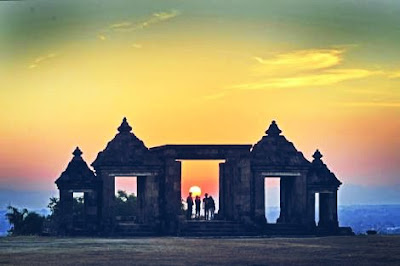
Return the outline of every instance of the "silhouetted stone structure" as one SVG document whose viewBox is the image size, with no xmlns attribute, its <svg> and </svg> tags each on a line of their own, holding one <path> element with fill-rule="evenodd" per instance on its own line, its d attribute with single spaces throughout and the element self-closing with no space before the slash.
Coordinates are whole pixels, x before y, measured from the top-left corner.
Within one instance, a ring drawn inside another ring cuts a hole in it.
<svg viewBox="0 0 400 266">
<path fill-rule="evenodd" d="M 95 171 L 90 170 L 81 157 L 82 152 L 77 148 L 71 161 L 56 183 L 60 191 L 60 200 L 61 212 L 64 217 L 62 227 L 66 235 L 75 233 L 72 211 L 72 192 L 84 192 L 85 204 L 85 226 L 80 229 L 87 233 L 96 233 L 111 234 L 118 231 L 118 223 L 113 212 L 113 207 L 115 196 L 115 176 L 137 176 L 138 216 L 138 224 L 130 234 L 146 229 L 156 234 L 171 235 L 181 234 L 185 223 L 181 215 L 181 160 L 197 159 L 206 160 L 226 160 L 220 164 L 219 185 L 219 208 L 218 219 L 245 225 L 258 233 L 274 233 L 275 228 L 269 226 L 270 222 L 265 219 L 265 178 L 280 177 L 280 215 L 277 221 L 276 231 L 283 226 L 294 226 L 299 234 L 322 232 L 328 234 L 337 234 L 341 231 L 338 225 L 337 206 L 337 191 L 341 183 L 322 161 L 322 155 L 318 150 L 313 154 L 314 160 L 310 163 L 282 134 L 274 120 L 262 138 L 256 145 L 167 145 L 149 148 L 132 133 L 132 129 L 125 118 L 118 129 L 119 132 L 98 155 L 92 165 Z M 315 193 L 319 193 L 320 218 L 318 224 L 315 223 Z M 217 226 L 223 223 L 213 223 Z"/>
</svg>

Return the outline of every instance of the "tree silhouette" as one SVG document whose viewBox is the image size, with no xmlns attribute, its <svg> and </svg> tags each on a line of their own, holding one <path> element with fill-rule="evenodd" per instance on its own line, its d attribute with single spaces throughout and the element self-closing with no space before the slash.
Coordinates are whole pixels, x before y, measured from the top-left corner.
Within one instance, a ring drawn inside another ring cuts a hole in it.
<svg viewBox="0 0 400 266">
<path fill-rule="evenodd" d="M 8 231 L 10 235 L 14 236 L 19 235 L 33 235 L 40 234 L 42 230 L 43 224 L 45 217 L 38 214 L 34 212 L 30 212 L 26 209 L 22 209 L 21 211 L 16 208 L 12 206 L 8 206 L 6 216 L 8 220 L 11 225 L 11 229 Z"/>
<path fill-rule="evenodd" d="M 138 212 L 137 203 L 137 198 L 134 193 L 128 195 L 126 191 L 119 190 L 115 198 L 115 215 L 118 216 L 128 217 L 129 216 L 137 216 Z"/>
</svg>

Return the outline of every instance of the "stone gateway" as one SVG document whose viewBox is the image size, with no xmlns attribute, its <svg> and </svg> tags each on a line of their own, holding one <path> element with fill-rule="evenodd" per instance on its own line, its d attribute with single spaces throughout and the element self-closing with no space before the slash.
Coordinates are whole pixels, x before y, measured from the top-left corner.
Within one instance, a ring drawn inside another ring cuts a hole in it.
<svg viewBox="0 0 400 266">
<path fill-rule="evenodd" d="M 337 192 L 341 183 L 322 161 L 322 155 L 317 149 L 311 163 L 283 135 L 274 120 L 260 141 L 253 145 L 167 145 L 149 148 L 132 132 L 132 128 L 124 117 L 116 135 L 98 155 L 92 165 L 93 172 L 82 158 L 82 153 L 78 147 L 73 153 L 73 157 L 66 169 L 55 182 L 60 192 L 60 212 L 62 216 L 61 233 L 69 235 L 77 234 L 98 235 L 212 235 L 225 232 L 226 235 L 312 234 L 325 234 L 330 235 L 351 233 L 351 228 L 339 228 L 337 210 Z M 219 210 L 216 221 L 185 221 L 181 208 L 181 161 L 190 159 L 213 160 L 224 160 L 219 166 Z M 133 176 L 137 178 L 137 219 L 133 222 L 119 221 L 114 213 L 115 195 L 115 178 L 119 176 Z M 277 221 L 267 221 L 265 213 L 265 178 L 280 177 L 280 214 Z M 73 192 L 83 193 L 84 199 L 83 217 L 78 224 L 73 213 Z M 319 196 L 319 222 L 315 222 L 315 210 L 316 192 Z"/>
</svg>

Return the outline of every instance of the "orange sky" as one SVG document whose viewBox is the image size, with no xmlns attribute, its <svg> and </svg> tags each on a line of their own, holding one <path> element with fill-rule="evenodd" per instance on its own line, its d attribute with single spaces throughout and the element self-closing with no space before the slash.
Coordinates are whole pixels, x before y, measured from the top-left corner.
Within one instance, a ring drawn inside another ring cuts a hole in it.
<svg viewBox="0 0 400 266">
<path fill-rule="evenodd" d="M 0 102 L 2 109 L 0 113 L 0 187 L 39 190 L 55 189 L 54 181 L 66 167 L 77 144 L 82 149 L 84 158 L 89 164 L 114 136 L 123 116 L 127 116 L 135 134 L 149 147 L 167 144 L 254 144 L 262 137 L 271 120 L 276 120 L 283 133 L 309 160 L 317 147 L 324 154 L 323 159 L 342 182 L 349 184 L 382 185 L 397 185 L 400 171 L 400 92 L 400 53 L 397 46 L 399 38 L 393 27 L 400 24 L 398 16 L 387 11 L 400 9 L 397 3 L 387 9 L 375 8 L 372 3 L 360 7 L 348 2 L 348 7 L 331 14 L 332 3 L 323 6 L 306 0 L 300 7 L 294 0 L 290 5 L 256 2 L 252 5 L 234 0 L 230 8 L 222 9 L 218 1 L 212 2 L 172 1 L 133 1 L 122 8 L 120 2 L 98 1 L 98 6 L 74 1 L 62 4 L 39 1 L 35 5 L 24 1 L 0 3 L 0 75 L 1 79 Z M 217 184 L 218 162 L 184 162 L 183 166 L 183 190 L 193 183 L 215 194 L 216 186 L 208 186 L 210 180 Z M 370 11 L 375 10 L 377 20 L 371 20 Z"/>
</svg>

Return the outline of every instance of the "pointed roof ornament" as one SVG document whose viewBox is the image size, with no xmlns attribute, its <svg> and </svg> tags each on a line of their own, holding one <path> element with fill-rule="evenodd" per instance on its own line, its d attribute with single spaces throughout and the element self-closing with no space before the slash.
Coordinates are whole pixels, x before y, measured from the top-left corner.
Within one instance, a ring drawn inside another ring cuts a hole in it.
<svg viewBox="0 0 400 266">
<path fill-rule="evenodd" d="M 76 148 L 72 154 L 75 156 L 73 157 L 82 157 L 80 156 L 84 153 L 78 148 L 80 147 L 76 147 Z"/>
<path fill-rule="evenodd" d="M 279 136 L 282 131 L 279 129 L 275 121 L 276 120 L 273 120 L 267 131 L 265 133 L 269 136 Z"/>
<path fill-rule="evenodd" d="M 81 189 L 86 189 L 84 188 L 92 189 L 97 186 L 97 182 L 96 177 L 94 173 L 88 166 L 84 160 L 81 156 L 83 154 L 79 147 L 76 147 L 72 154 L 75 155 L 68 164 L 67 168 L 63 171 L 59 178 L 55 182 L 59 189 L 69 189 L 78 187 Z"/>
<path fill-rule="evenodd" d="M 125 132 L 129 132 L 133 129 L 132 128 L 128 123 L 126 117 L 124 117 L 122 122 L 120 126 L 118 127 L 118 131 L 121 133 Z"/>
<path fill-rule="evenodd" d="M 316 160 L 321 160 L 321 159 L 323 156 L 318 149 L 317 149 L 313 155 L 312 157 Z"/>
</svg>

